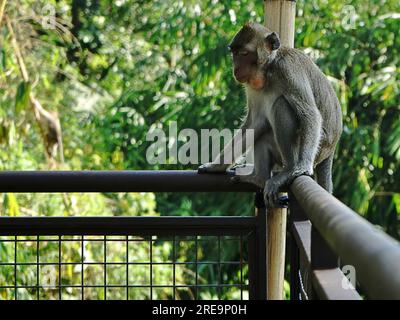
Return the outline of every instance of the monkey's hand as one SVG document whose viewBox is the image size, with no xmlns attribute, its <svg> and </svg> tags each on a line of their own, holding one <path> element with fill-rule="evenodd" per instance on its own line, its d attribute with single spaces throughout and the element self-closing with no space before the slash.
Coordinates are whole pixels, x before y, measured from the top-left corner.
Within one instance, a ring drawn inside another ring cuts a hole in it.
<svg viewBox="0 0 400 320">
<path fill-rule="evenodd" d="M 212 163 L 206 163 L 202 165 L 198 168 L 198 173 L 225 173 L 229 167 L 229 165 L 228 164 L 224 164 L 216 163 L 210 162 Z"/>
</svg>

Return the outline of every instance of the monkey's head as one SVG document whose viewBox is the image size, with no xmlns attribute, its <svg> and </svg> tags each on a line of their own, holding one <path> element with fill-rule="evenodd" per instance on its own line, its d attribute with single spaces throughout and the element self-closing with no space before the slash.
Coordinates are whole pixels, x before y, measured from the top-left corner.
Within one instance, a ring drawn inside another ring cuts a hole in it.
<svg viewBox="0 0 400 320">
<path fill-rule="evenodd" d="M 263 88 L 266 82 L 265 75 L 265 65 L 272 60 L 275 55 L 275 51 L 280 47 L 280 41 L 278 35 L 260 24 L 256 23 L 247 23 L 240 29 L 231 42 L 228 47 L 232 54 L 233 62 L 233 73 L 236 80 L 240 83 L 248 85 L 254 89 L 259 90 Z"/>
</svg>

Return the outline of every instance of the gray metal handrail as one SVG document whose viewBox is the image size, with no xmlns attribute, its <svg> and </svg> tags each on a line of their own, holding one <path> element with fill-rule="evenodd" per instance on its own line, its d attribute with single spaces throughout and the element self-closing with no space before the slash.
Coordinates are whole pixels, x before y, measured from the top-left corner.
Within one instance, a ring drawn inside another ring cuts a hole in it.
<svg viewBox="0 0 400 320">
<path fill-rule="evenodd" d="M 0 171 L 0 192 L 255 192 L 259 190 L 256 187 L 250 184 L 232 181 L 233 172 L 229 172 L 225 174 L 199 174 L 193 170 L 163 170 L 159 171 L 143 170 L 130 171 L 126 170 L 124 171 Z"/>
<path fill-rule="evenodd" d="M 400 244 L 383 232 L 368 222 L 323 189 L 310 177 L 302 176 L 295 179 L 290 189 L 295 198 L 292 202 L 296 201 L 312 223 L 312 228 L 316 230 L 333 251 L 341 258 L 341 262 L 355 267 L 357 280 L 370 298 L 379 298 L 400 299 Z M 0 192 L 260 192 L 258 188 L 250 184 L 240 183 L 231 180 L 233 173 L 221 174 L 199 174 L 193 170 L 183 171 L 170 170 L 166 171 L 0 171 Z M 48 231 L 58 224 L 71 223 L 86 226 L 89 221 L 85 218 L 64 218 L 72 220 L 61 220 L 45 218 L 36 218 L 37 228 L 41 226 Z M 320 247 L 313 258 L 312 245 L 317 242 L 310 238 L 311 246 L 311 258 L 314 269 L 318 269 L 324 264 L 323 260 L 328 261 L 325 266 L 332 266 L 332 256 L 324 259 L 324 246 Z M 29 220 L 21 220 L 12 218 L 9 225 L 15 231 L 19 228 L 28 230 Z M 124 227 L 116 224 L 131 222 L 137 226 L 141 223 L 147 224 L 149 218 L 141 220 L 137 218 L 133 221 L 115 219 L 116 232 L 120 232 Z M 197 221 L 207 227 L 217 221 L 223 223 L 227 220 L 209 220 L 209 218 L 202 218 Z M 109 221 L 102 217 L 99 221 L 95 218 L 89 222 L 113 225 L 113 219 Z M 159 221 L 167 227 L 172 223 L 180 223 L 170 218 Z M 240 220 L 232 219 L 233 224 L 246 221 L 243 216 Z M 323 261 L 320 266 L 314 267 L 317 260 Z M 251 224 L 255 222 L 252 217 L 245 222 Z M 2 227 L 5 228 L 7 218 L 2 220 Z M 194 229 L 202 227 L 193 225 Z"/>
<path fill-rule="evenodd" d="M 395 240 L 360 216 L 323 189 L 312 178 L 305 176 L 301 176 L 294 181 L 290 188 L 302 208 L 309 218 L 313 225 L 335 253 L 339 256 L 343 264 L 354 266 L 357 280 L 370 299 L 400 299 L 400 243 Z M 313 259 L 311 249 L 311 261 Z"/>
<path fill-rule="evenodd" d="M 14 261 L 3 265 L 13 265 L 16 271 L 18 265 L 16 255 L 18 236 L 36 236 L 36 243 L 43 241 L 58 241 L 45 238 L 49 236 L 59 236 L 59 248 L 62 248 L 62 241 L 69 241 L 64 236 L 81 236 L 81 243 L 84 243 L 84 236 L 103 235 L 105 240 L 109 235 L 173 237 L 187 236 L 195 237 L 196 246 L 200 236 L 216 236 L 220 238 L 226 236 L 236 236 L 240 241 L 240 268 L 244 264 L 243 259 L 244 249 L 247 245 L 248 284 L 240 284 L 241 298 L 245 289 L 249 291 L 249 299 L 266 299 L 267 269 L 266 256 L 266 215 L 265 210 L 256 216 L 229 216 L 207 217 L 203 216 L 185 217 L 168 216 L 158 217 L 150 216 L 142 217 L 111 217 L 0 217 L 0 236 L 14 236 L 14 240 L 10 239 L 2 241 L 14 242 Z M 258 193 L 260 189 L 250 184 L 242 183 L 232 180 L 233 172 L 222 174 L 199 174 L 195 171 L 183 171 L 170 170 L 166 171 L 0 171 L 0 192 L 23 192 L 35 193 L 44 192 L 48 193 L 61 192 L 241 192 Z M 0 284 L 0 288 L 15 288 L 15 299 L 19 288 L 29 288 L 17 284 L 17 278 L 14 274 L 14 285 L 8 287 Z M 197 283 L 198 272 L 196 267 L 195 275 L 196 283 L 193 287 L 197 290 L 201 285 Z M 40 267 L 38 249 L 37 258 L 33 265 Z M 101 287 L 105 290 L 109 287 L 105 282 Z M 80 286 L 83 293 L 84 286 L 82 280 Z M 151 253 L 149 265 L 153 265 Z M 194 264 L 198 263 L 197 253 Z M 59 284 L 60 298 L 62 285 Z M 60 271 L 62 262 L 58 261 Z M 153 288 L 153 283 L 148 286 Z M 37 288 L 38 284 L 31 287 Z M 125 265 L 129 264 L 127 259 Z"/>
</svg>

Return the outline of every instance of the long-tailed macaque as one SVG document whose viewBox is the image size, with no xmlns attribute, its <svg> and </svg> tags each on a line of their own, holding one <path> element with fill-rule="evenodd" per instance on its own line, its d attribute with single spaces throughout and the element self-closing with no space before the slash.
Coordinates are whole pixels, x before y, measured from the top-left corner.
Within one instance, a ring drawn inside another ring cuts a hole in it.
<svg viewBox="0 0 400 320">
<path fill-rule="evenodd" d="M 225 152 L 234 148 L 234 141 L 245 142 L 244 130 L 253 129 L 255 142 L 254 156 L 254 172 L 250 175 L 236 177 L 241 180 L 253 183 L 264 189 L 264 198 L 268 207 L 278 205 L 278 193 L 281 188 L 288 185 L 297 177 L 301 175 L 315 176 L 317 182 L 328 191 L 332 193 L 332 163 L 335 147 L 340 137 L 342 129 L 341 107 L 334 91 L 326 77 L 310 58 L 299 50 L 280 46 L 280 40 L 276 33 L 257 23 L 247 23 L 235 36 L 229 46 L 233 60 L 233 72 L 235 79 L 245 87 L 247 99 L 247 115 L 238 133 L 242 139 L 233 139 L 213 162 L 204 164 L 198 168 L 200 173 L 209 173 L 224 172 L 231 166 L 222 161 Z M 277 175 L 271 176 L 271 169 L 277 166 L 281 169 Z"/>
</svg>

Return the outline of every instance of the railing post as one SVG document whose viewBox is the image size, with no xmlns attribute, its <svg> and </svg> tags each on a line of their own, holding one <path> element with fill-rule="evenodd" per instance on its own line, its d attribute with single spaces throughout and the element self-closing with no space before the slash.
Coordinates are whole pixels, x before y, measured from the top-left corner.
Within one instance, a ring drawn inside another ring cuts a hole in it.
<svg viewBox="0 0 400 320">
<path fill-rule="evenodd" d="M 278 208 L 268 209 L 267 220 L 267 241 L 268 253 L 267 257 L 268 265 L 268 277 L 267 284 L 268 282 L 267 299 L 270 300 L 283 300 L 284 296 L 284 282 L 285 260 L 286 234 L 286 226 L 287 208 L 281 207 L 283 208 Z"/>
<path fill-rule="evenodd" d="M 285 261 L 286 223 L 287 208 L 271 208 L 268 213 L 268 299 L 273 300 L 283 300 L 284 271 Z M 280 37 L 281 43 L 283 46 L 293 47 L 294 43 L 295 1 L 289 0 L 264 0 L 265 17 L 265 24 L 269 29 L 278 33 Z"/>
<path fill-rule="evenodd" d="M 267 276 L 269 269 L 268 241 L 269 241 L 267 221 L 267 210 L 263 198 L 263 192 L 257 192 L 255 202 L 257 221 L 256 246 L 257 260 L 257 299 L 263 300 L 267 299 L 269 287 L 269 279 Z"/>
<path fill-rule="evenodd" d="M 335 268 L 339 267 L 338 257 L 332 250 L 314 226 L 312 226 L 311 233 L 311 264 L 312 270 L 319 269 L 326 269 Z"/>
<path fill-rule="evenodd" d="M 338 267 L 338 257 L 333 252 L 326 242 L 321 236 L 315 227 L 311 223 L 311 232 L 305 236 L 309 239 L 310 263 L 305 263 L 304 258 L 300 255 L 300 251 L 294 235 L 294 228 L 296 223 L 309 220 L 306 214 L 292 193 L 290 193 L 290 216 L 289 220 L 291 240 L 290 251 L 290 275 L 291 299 L 298 300 L 302 298 L 313 299 L 318 296 L 314 293 L 312 282 L 313 270 L 332 269 Z"/>
<path fill-rule="evenodd" d="M 265 11 L 264 17 L 266 26 L 271 30 L 277 32 L 280 38 L 282 45 L 289 47 L 294 47 L 295 22 L 295 18 L 296 0 L 264 0 L 264 7 Z"/>
<path fill-rule="evenodd" d="M 309 282 L 305 277 L 300 280 L 303 274 L 301 268 L 301 262 L 300 251 L 294 235 L 294 222 L 307 221 L 308 218 L 301 207 L 299 205 L 296 199 L 293 194 L 289 191 L 289 198 L 290 202 L 289 207 L 289 215 L 290 249 L 290 300 L 299 300 L 302 295 L 302 290 L 306 291 L 306 295 L 311 292 L 310 287 L 311 284 Z M 300 287 L 302 282 L 303 287 L 304 288 Z"/>
</svg>

